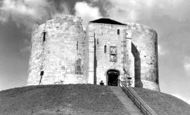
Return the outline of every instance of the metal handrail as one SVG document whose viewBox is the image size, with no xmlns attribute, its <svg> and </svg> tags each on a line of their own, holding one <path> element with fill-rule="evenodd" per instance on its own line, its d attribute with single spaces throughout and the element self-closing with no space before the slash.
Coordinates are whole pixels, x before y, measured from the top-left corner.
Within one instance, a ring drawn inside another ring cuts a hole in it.
<svg viewBox="0 0 190 115">
<path fill-rule="evenodd" d="M 141 111 L 144 115 L 157 115 L 155 111 L 146 104 L 140 96 L 139 98 L 139 96 L 135 91 L 135 90 L 129 87 L 127 87 L 127 86 L 124 82 L 119 80 L 120 82 L 121 87 L 124 92 L 133 102 Z"/>
</svg>

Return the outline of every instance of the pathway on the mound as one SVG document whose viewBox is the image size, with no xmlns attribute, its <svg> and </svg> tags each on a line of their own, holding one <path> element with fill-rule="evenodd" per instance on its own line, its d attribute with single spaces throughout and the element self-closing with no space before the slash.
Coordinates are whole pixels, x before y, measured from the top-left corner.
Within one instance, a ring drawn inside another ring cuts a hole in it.
<svg viewBox="0 0 190 115">
<path fill-rule="evenodd" d="M 143 115 L 140 111 L 127 95 L 124 93 L 120 87 L 116 87 L 112 86 L 110 87 L 113 92 L 118 98 L 125 107 L 126 109 L 126 115 Z"/>
</svg>

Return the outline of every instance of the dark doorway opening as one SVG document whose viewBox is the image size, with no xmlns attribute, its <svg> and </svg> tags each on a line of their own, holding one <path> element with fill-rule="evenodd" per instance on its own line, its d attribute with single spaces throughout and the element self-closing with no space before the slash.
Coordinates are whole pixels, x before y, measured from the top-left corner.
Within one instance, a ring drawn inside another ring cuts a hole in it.
<svg viewBox="0 0 190 115">
<path fill-rule="evenodd" d="M 107 71 L 107 75 L 108 83 L 109 86 L 118 86 L 118 78 L 120 74 L 120 72 L 119 71 L 114 69 L 111 69 Z"/>
</svg>

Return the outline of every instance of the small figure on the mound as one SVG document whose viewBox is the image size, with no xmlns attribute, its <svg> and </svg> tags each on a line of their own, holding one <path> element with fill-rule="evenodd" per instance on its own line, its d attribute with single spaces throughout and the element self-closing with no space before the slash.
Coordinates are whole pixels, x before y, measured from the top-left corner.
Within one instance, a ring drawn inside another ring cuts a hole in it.
<svg viewBox="0 0 190 115">
<path fill-rule="evenodd" d="M 100 84 L 101 85 L 102 85 L 103 87 L 104 83 L 101 79 Z"/>
</svg>

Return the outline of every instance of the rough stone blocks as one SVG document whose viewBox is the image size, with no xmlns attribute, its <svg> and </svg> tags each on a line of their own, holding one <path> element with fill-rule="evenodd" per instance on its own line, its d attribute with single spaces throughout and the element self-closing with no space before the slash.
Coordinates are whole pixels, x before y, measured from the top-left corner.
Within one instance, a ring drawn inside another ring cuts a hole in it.
<svg viewBox="0 0 190 115">
<path fill-rule="evenodd" d="M 109 19 L 100 19 L 96 21 L 89 22 L 85 32 L 82 25 L 82 21 L 80 18 L 72 16 L 60 16 L 48 21 L 45 23 L 35 28 L 32 34 L 32 46 L 30 59 L 29 66 L 29 70 L 28 85 L 47 84 L 51 84 L 88 83 L 93 84 L 95 79 L 98 85 L 102 80 L 105 85 L 109 85 L 111 82 L 115 83 L 115 81 L 110 81 L 113 77 L 113 75 L 107 73 L 110 71 L 114 74 L 114 71 L 119 73 L 117 79 L 124 81 L 129 84 L 130 81 L 132 87 L 141 87 L 159 91 L 158 68 L 157 36 L 157 33 L 152 29 L 148 27 L 143 25 L 130 23 L 124 24 L 119 23 Z"/>
</svg>

